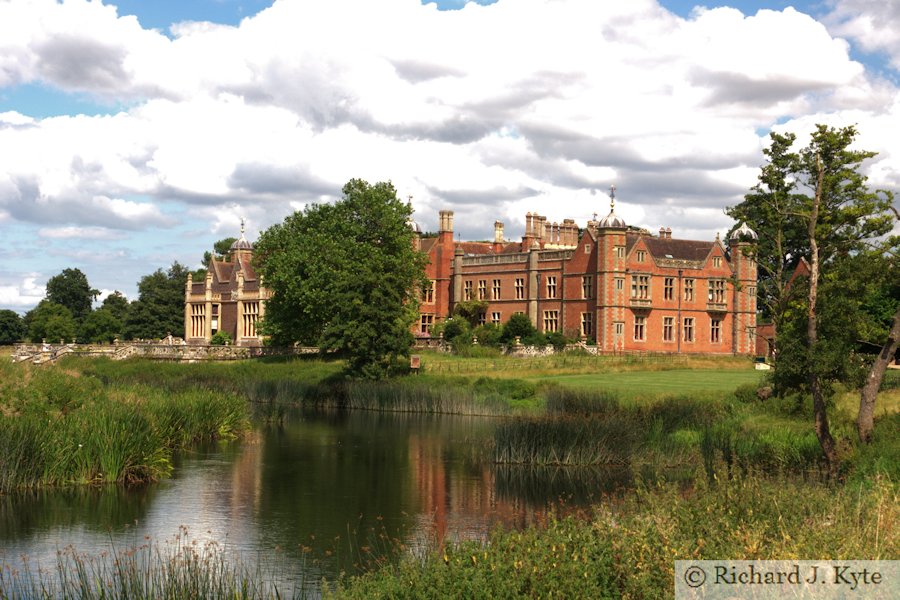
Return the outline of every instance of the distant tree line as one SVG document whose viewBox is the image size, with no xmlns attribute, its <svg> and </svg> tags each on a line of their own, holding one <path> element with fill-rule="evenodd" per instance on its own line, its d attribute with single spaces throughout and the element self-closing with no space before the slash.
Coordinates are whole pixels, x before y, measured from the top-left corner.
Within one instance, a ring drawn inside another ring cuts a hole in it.
<svg viewBox="0 0 900 600">
<path fill-rule="evenodd" d="M 170 334 L 179 335 L 184 329 L 184 291 L 188 275 L 191 271 L 176 261 L 166 270 L 160 269 L 141 278 L 138 284 L 138 298 L 130 302 L 121 292 L 116 291 L 106 297 L 98 308 L 94 309 L 93 304 L 100 292 L 91 287 L 85 274 L 77 268 L 67 268 L 47 281 L 45 298 L 22 318 L 12 310 L 0 310 L 0 344 L 10 344 L 25 340 L 38 343 L 45 340 L 50 343 L 77 341 L 83 343 L 111 342 L 116 339 L 128 340 L 139 339 L 161 339 Z"/>
</svg>

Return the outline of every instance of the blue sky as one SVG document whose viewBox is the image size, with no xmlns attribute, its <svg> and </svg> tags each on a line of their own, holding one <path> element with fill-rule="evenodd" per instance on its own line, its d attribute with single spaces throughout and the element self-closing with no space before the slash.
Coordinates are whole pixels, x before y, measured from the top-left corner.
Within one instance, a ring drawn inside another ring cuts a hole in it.
<svg viewBox="0 0 900 600">
<path fill-rule="evenodd" d="M 712 2 L 700 7 L 684 1 L 501 0 L 481 6 L 450 0 L 428 5 L 412 0 L 104 0 L 11 0 L 0 4 L 0 307 L 25 312 L 41 299 L 48 278 L 71 266 L 83 269 L 94 287 L 135 297 L 139 277 L 178 261 L 194 268 L 216 239 L 236 235 L 241 217 L 246 217 L 250 238 L 308 203 L 333 200 L 349 177 L 393 181 L 402 196 L 410 195 L 423 229 L 435 229 L 438 209 L 454 209 L 456 229 L 464 239 L 490 238 L 494 219 L 505 221 L 507 237 L 521 236 L 525 211 L 582 222 L 608 207 L 605 190 L 614 182 L 619 190 L 617 209 L 632 225 L 672 227 L 677 237 L 708 239 L 732 225 L 723 213 L 754 183 L 771 128 L 806 134 L 818 123 L 858 125 L 860 146 L 880 153 L 867 167 L 872 184 L 896 191 L 900 176 L 900 4 L 866 0 L 806 2 Z"/>
</svg>

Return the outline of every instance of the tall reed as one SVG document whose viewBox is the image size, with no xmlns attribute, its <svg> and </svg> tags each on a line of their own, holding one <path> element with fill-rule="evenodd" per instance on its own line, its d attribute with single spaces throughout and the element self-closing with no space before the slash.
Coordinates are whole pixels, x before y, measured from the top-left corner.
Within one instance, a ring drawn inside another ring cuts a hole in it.
<svg viewBox="0 0 900 600">
<path fill-rule="evenodd" d="M 131 598 L 210 598 L 270 599 L 303 598 L 312 595 L 315 582 L 307 580 L 302 567 L 298 573 L 290 573 L 275 560 L 247 562 L 215 541 L 200 542 L 190 537 L 186 529 L 182 528 L 181 532 L 171 540 L 145 542 L 139 546 L 98 554 L 80 553 L 70 546 L 58 551 L 55 565 L 34 565 L 26 558 L 22 566 L 0 565 L 0 599 L 65 598 L 124 600 Z"/>
<path fill-rule="evenodd" d="M 0 494 L 17 489 L 90 483 L 135 483 L 155 480 L 170 474 L 172 452 L 196 441 L 234 437 L 249 427 L 247 403 L 236 395 L 200 389 L 174 392 L 132 384 L 104 385 L 95 378 L 53 367 L 36 368 L 17 366 L 11 372 L 19 383 L 15 385 L 5 384 L 0 392 Z"/>
</svg>

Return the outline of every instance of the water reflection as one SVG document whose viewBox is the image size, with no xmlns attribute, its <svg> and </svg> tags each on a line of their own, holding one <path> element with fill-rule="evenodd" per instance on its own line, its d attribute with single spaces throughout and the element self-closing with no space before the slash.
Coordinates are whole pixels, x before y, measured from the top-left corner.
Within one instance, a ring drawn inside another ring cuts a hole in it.
<svg viewBox="0 0 900 600">
<path fill-rule="evenodd" d="M 139 489 L 107 488 L 52 491 L 0 497 L 0 564 L 15 562 L 23 553 L 52 566 L 56 551 L 71 544 L 80 552 L 99 552 L 141 544 L 146 535 L 155 540 L 173 539 L 183 525 L 198 541 L 215 540 L 246 562 L 277 555 L 287 578 L 302 577 L 313 581 L 342 572 L 352 572 L 399 552 L 414 552 L 457 538 L 483 538 L 497 522 L 520 528 L 542 517 L 559 497 L 576 507 L 629 482 L 628 476 L 620 473 L 551 469 L 498 468 L 490 462 L 492 438 L 498 419 L 360 412 L 292 413 L 282 426 L 264 426 L 243 442 L 197 448 L 180 456 L 173 479 Z"/>
</svg>

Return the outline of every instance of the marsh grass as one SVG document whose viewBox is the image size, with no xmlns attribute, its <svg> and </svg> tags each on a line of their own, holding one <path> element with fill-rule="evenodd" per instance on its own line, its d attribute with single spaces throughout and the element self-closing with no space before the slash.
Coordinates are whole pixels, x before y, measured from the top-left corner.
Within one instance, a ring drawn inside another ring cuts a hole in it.
<svg viewBox="0 0 900 600">
<path fill-rule="evenodd" d="M 4 380 L 0 390 L 0 493 L 43 486 L 62 486 L 76 484 L 119 483 L 133 484 L 156 480 L 170 474 L 173 451 L 199 441 L 233 438 L 250 428 L 246 402 L 238 396 L 202 389 L 190 389 L 177 392 L 134 384 L 104 384 L 95 377 L 59 366 L 36 368 L 29 365 L 3 365 Z"/>
<path fill-rule="evenodd" d="M 666 371 L 676 369 L 710 370 L 719 369 L 750 369 L 752 364 L 749 359 L 726 356 L 695 357 L 684 355 L 641 353 L 614 355 L 591 355 L 583 352 L 571 351 L 548 356 L 534 357 L 493 356 L 487 357 L 470 357 L 434 352 L 421 352 L 425 372 L 447 374 L 470 374 L 489 373 L 494 377 L 523 377 L 559 374 L 628 372 L 633 371 Z"/>
<path fill-rule="evenodd" d="M 484 542 L 472 541 L 444 545 L 422 558 L 411 558 L 377 571 L 341 581 L 326 590 L 326 597 L 349 598 L 501 597 L 630 598 L 671 598 L 675 560 L 737 558 L 751 560 L 817 557 L 849 557 L 873 560 L 894 558 L 900 551 L 900 505 L 895 484 L 885 479 L 874 479 L 866 486 L 838 486 L 780 477 L 766 477 L 755 471 L 730 477 L 718 464 L 712 485 L 702 473 L 695 476 L 691 485 L 680 483 L 643 484 L 595 507 L 587 518 L 555 518 L 522 531 L 495 530 Z"/>
<path fill-rule="evenodd" d="M 306 581 L 302 567 L 298 573 L 288 573 L 285 564 L 275 559 L 246 561 L 216 541 L 201 541 L 191 537 L 184 527 L 173 539 L 160 542 L 147 539 L 141 545 L 97 554 L 80 553 L 70 546 L 57 552 L 56 561 L 52 566 L 34 565 L 26 558 L 20 566 L 0 565 L 0 599 L 73 598 L 87 599 L 172 598 L 218 599 L 223 598 L 248 599 L 301 598 L 311 596 L 315 581 Z"/>
<path fill-rule="evenodd" d="M 613 392 L 546 386 L 546 411 L 544 416 L 508 421 L 495 430 L 494 459 L 497 463 L 571 466 L 626 465 L 640 468 L 655 467 L 657 473 L 670 468 L 702 465 L 710 477 L 720 461 L 732 469 L 764 468 L 770 470 L 796 472 L 819 469 L 823 455 L 808 418 L 800 408 L 785 408 L 783 400 L 758 401 L 756 394 L 740 389 L 729 395 L 702 393 L 685 396 L 665 396 L 650 400 L 618 395 Z M 889 466 L 900 458 L 900 448 L 886 435 L 879 436 L 876 444 L 884 455 L 877 454 L 869 448 L 857 448 L 858 457 L 853 455 L 855 446 L 850 442 L 853 430 L 851 421 L 835 419 L 834 429 L 849 449 L 848 468 L 855 463 L 876 461 L 875 472 L 896 475 L 897 468 Z M 878 418 L 876 430 L 889 431 L 898 418 L 895 412 Z"/>
</svg>

